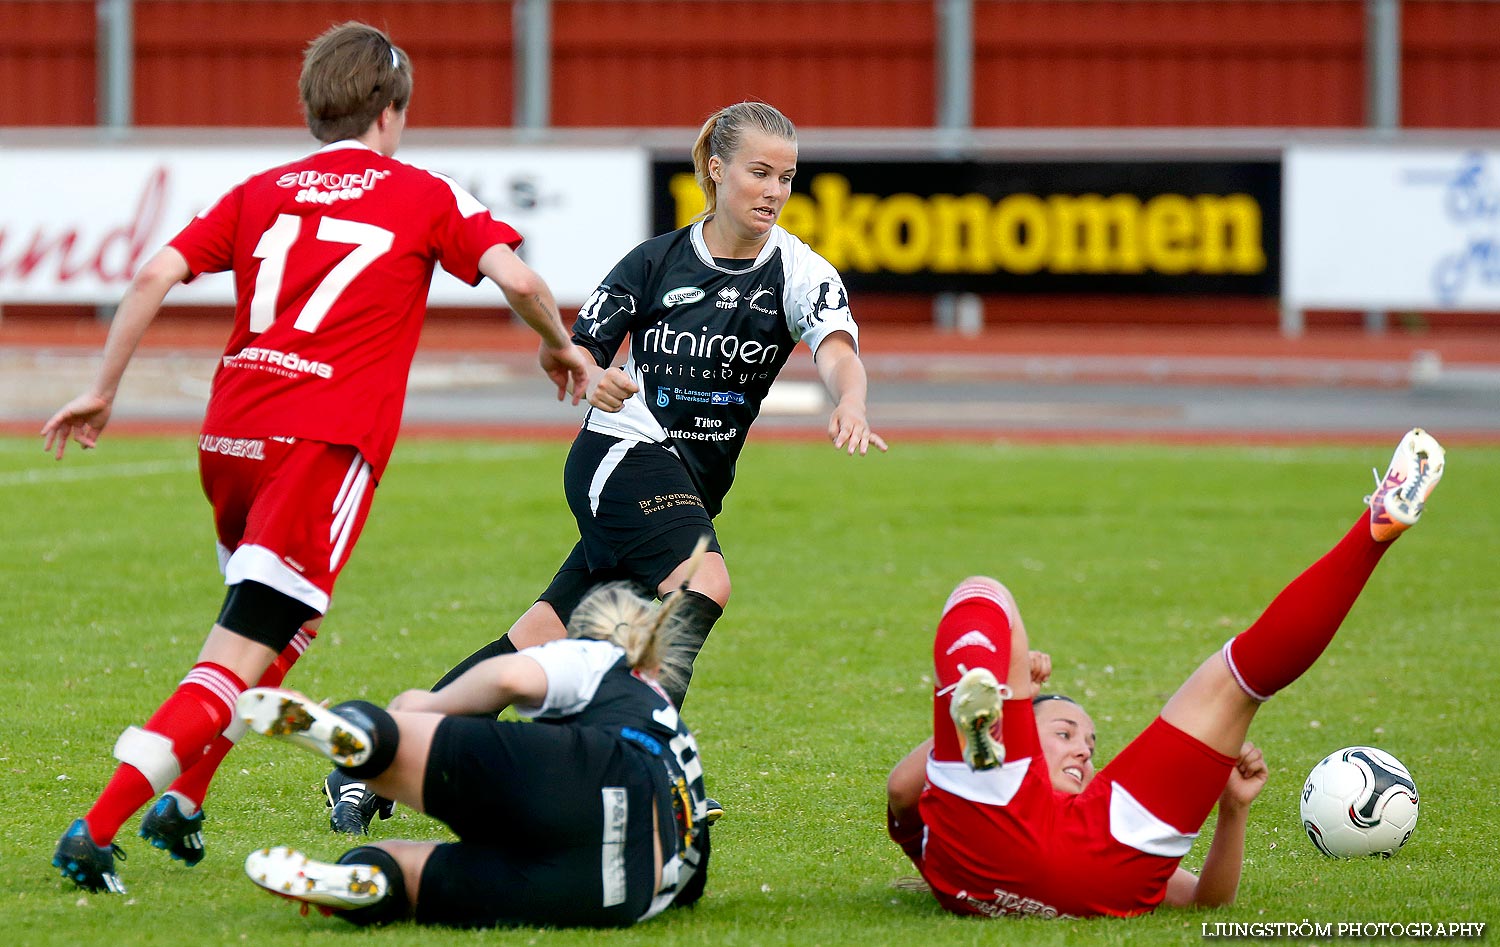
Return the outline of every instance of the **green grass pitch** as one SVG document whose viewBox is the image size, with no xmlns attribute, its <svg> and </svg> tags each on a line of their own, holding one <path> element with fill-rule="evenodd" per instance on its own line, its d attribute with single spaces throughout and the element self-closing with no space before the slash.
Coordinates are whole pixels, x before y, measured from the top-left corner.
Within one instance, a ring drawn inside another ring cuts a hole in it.
<svg viewBox="0 0 1500 947">
<path fill-rule="evenodd" d="M 628 931 L 459 932 L 402 927 L 363 932 L 264 895 L 242 876 L 243 855 L 262 844 L 290 844 L 329 858 L 348 846 L 327 831 L 317 758 L 249 736 L 227 760 L 207 804 L 207 860 L 187 870 L 124 830 L 126 897 L 83 895 L 48 864 L 58 835 L 91 801 L 113 768 L 108 751 L 124 725 L 141 722 L 189 668 L 221 600 L 207 507 L 197 486 L 192 439 L 106 438 L 103 448 L 52 463 L 35 440 L 0 439 L 0 645 L 0 940 L 8 944 L 518 944 L 783 945 L 1200 943 L 1205 922 L 1439 922 L 1500 920 L 1500 814 L 1488 752 L 1496 742 L 1500 449 L 1450 447 L 1448 472 L 1422 524 L 1391 551 L 1320 664 L 1262 710 L 1252 731 L 1274 774 L 1251 814 L 1244 881 L 1236 907 L 1206 912 L 1168 910 L 1130 921 L 980 921 L 945 916 L 925 894 L 891 887 L 913 871 L 883 834 L 884 776 L 929 727 L 930 632 L 945 595 L 965 574 L 992 573 L 1014 589 L 1036 646 L 1053 653 L 1056 687 L 1085 701 L 1099 726 L 1101 763 L 1147 723 L 1179 682 L 1347 528 L 1401 432 L 1360 448 L 896 445 L 888 455 L 853 460 L 824 446 L 752 441 L 719 526 L 735 585 L 733 601 L 703 655 L 684 714 L 699 734 L 711 792 L 724 803 L 707 900 Z M 473 647 L 493 639 L 535 598 L 576 537 L 559 487 L 565 444 L 406 439 L 399 448 L 322 633 L 288 682 L 317 697 L 387 699 L 406 687 L 427 685 Z M 1411 767 L 1423 798 L 1419 827 L 1407 847 L 1391 861 L 1330 862 L 1316 853 L 1300 831 L 1296 798 L 1308 769 L 1328 751 L 1358 742 L 1383 746 Z M 407 811 L 375 827 L 376 837 L 442 838 L 443 827 Z M 1183 864 L 1196 869 L 1207 846 L 1208 830 Z"/>
</svg>

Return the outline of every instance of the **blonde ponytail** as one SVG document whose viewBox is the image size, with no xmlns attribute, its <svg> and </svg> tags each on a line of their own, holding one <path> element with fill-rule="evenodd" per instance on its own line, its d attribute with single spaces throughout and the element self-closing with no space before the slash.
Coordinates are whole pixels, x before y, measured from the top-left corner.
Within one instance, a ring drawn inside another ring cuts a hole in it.
<svg viewBox="0 0 1500 947">
<path fill-rule="evenodd" d="M 670 646 L 680 632 L 680 622 L 676 619 L 682 595 L 671 595 L 661 606 L 640 595 L 631 582 L 613 582 L 595 588 L 577 606 L 568 624 L 569 637 L 610 641 L 625 650 L 628 665 L 634 670 L 655 678 L 669 691 L 684 680 L 687 669 L 679 663 Z"/>
</svg>

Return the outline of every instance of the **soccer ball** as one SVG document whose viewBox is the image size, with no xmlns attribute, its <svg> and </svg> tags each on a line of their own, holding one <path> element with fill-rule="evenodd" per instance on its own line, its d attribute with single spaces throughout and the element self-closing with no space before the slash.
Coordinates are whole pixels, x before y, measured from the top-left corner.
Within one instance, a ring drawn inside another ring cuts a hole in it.
<svg viewBox="0 0 1500 947">
<path fill-rule="evenodd" d="M 1375 747 L 1355 746 L 1339 750 L 1318 762 L 1307 778 L 1301 795 L 1300 812 L 1304 828 L 1314 845 L 1325 855 L 1343 858 L 1377 855 L 1390 858 L 1410 838 L 1418 820 L 1419 797 L 1409 770 L 1393 756 Z"/>
</svg>

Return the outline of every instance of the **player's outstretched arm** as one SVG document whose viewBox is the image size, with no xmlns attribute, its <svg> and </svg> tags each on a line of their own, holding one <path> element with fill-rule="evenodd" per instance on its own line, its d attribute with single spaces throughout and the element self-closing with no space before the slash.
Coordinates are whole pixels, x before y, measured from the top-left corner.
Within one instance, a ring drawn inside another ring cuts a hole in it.
<svg viewBox="0 0 1500 947">
<path fill-rule="evenodd" d="M 569 333 L 561 319 L 555 299 L 546 282 L 507 246 L 498 243 L 483 254 L 478 268 L 501 288 L 509 306 L 542 338 L 538 359 L 543 370 L 557 387 L 558 400 L 570 394 L 575 405 L 584 397 L 588 380 L 588 369 L 593 363 L 587 354 L 573 344 Z"/>
<path fill-rule="evenodd" d="M 85 449 L 93 448 L 109 419 L 121 379 L 145 332 L 158 313 L 169 289 L 190 275 L 190 269 L 180 252 L 169 246 L 158 251 L 135 275 L 113 317 L 104 350 L 102 363 L 93 385 L 88 391 L 76 397 L 54 414 L 41 429 L 45 449 L 61 459 L 70 436 Z"/>
<path fill-rule="evenodd" d="M 1219 812 L 1214 835 L 1201 872 L 1198 876 L 1180 867 L 1169 881 L 1166 903 L 1179 906 L 1215 907 L 1232 904 L 1236 897 L 1242 871 L 1246 830 L 1250 805 L 1263 789 L 1268 777 L 1268 771 L 1261 749 L 1246 741 L 1219 802 Z"/>
<path fill-rule="evenodd" d="M 867 376 L 849 333 L 840 331 L 832 334 L 822 341 L 815 354 L 814 360 L 823 384 L 835 401 L 835 407 L 830 416 L 828 434 L 836 449 L 847 449 L 847 453 L 864 455 L 872 444 L 883 452 L 888 450 L 886 442 L 872 430 L 866 416 Z"/>
<path fill-rule="evenodd" d="M 423 712 L 470 716 L 493 715 L 516 702 L 537 707 L 545 700 L 548 688 L 548 678 L 541 665 L 534 658 L 519 654 L 507 654 L 483 660 L 438 691 L 408 690 L 398 695 L 389 705 L 391 711 Z"/>
<path fill-rule="evenodd" d="M 583 350 L 570 343 L 564 350 L 555 350 L 544 341 L 539 348 L 538 360 L 544 372 L 557 387 L 557 400 L 562 401 L 565 395 L 571 395 L 571 403 L 575 405 L 579 403 L 588 386 L 589 370 L 595 366 Z"/>
</svg>

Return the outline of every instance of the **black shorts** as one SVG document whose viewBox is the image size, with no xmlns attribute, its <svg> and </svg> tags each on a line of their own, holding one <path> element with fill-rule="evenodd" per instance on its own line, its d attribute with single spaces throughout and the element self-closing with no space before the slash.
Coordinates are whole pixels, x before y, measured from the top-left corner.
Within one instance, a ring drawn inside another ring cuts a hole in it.
<svg viewBox="0 0 1500 947">
<path fill-rule="evenodd" d="M 624 744 L 616 735 L 592 727 L 448 717 L 434 733 L 423 789 L 426 812 L 450 826 L 462 841 L 437 846 L 422 873 L 417 908 L 418 922 L 454 926 L 535 925 L 604 927 L 632 925 L 648 909 L 655 894 L 652 811 L 658 804 L 652 759 Z"/>
<path fill-rule="evenodd" d="M 699 538 L 707 532 L 710 538 L 709 550 L 722 554 L 713 525 L 683 462 L 664 445 L 618 439 L 584 429 L 575 439 L 564 469 L 565 494 L 579 528 L 580 540 L 539 600 L 551 604 L 565 624 L 584 595 L 600 582 L 628 580 L 642 584 L 654 595 L 662 580 L 688 559 Z"/>
</svg>

